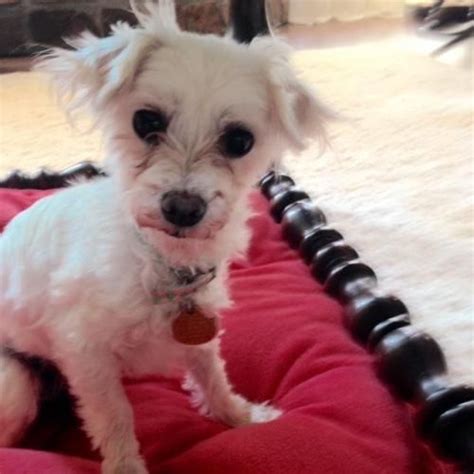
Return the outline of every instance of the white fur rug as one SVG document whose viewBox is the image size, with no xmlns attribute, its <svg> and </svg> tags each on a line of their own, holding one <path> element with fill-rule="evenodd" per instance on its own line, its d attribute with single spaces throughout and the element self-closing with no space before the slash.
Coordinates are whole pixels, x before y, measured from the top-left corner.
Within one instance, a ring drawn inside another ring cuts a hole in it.
<svg viewBox="0 0 474 474">
<path fill-rule="evenodd" d="M 455 380 L 473 384 L 474 380 L 474 333 L 473 168 L 473 83 L 472 72 L 439 63 L 430 58 L 408 52 L 394 43 L 387 42 L 377 45 L 299 52 L 295 59 L 304 76 L 320 90 L 321 95 L 349 120 L 330 126 L 331 149 L 318 159 L 316 150 L 307 152 L 301 157 L 288 160 L 289 171 L 304 188 L 308 189 L 328 215 L 329 222 L 342 231 L 348 241 L 356 247 L 363 259 L 375 269 L 383 287 L 402 298 L 408 306 L 416 323 L 431 333 L 441 344 L 447 355 L 451 375 Z"/>
<path fill-rule="evenodd" d="M 447 354 L 452 377 L 457 381 L 474 383 L 473 320 L 474 316 L 473 283 L 473 179 L 472 78 L 469 70 L 456 69 L 404 50 L 388 42 L 344 48 L 297 52 L 295 62 L 305 77 L 316 86 L 323 98 L 346 117 L 346 121 L 332 124 L 330 131 L 332 147 L 318 158 L 316 148 L 288 160 L 288 169 L 300 184 L 309 191 L 327 214 L 331 224 L 340 229 L 366 262 L 375 269 L 383 286 L 403 299 L 411 310 L 414 321 L 438 339 Z M 48 95 L 48 91 L 37 75 L 32 73 L 19 73 L 0 76 L 0 175 L 13 168 L 32 169 L 45 165 L 58 169 L 85 159 L 100 160 L 100 143 L 97 134 L 82 135 L 70 129 Z"/>
</svg>

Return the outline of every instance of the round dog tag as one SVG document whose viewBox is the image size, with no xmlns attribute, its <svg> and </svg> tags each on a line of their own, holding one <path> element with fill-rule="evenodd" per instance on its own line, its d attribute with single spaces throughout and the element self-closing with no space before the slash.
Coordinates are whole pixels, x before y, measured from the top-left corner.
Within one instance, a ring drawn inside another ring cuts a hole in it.
<svg viewBox="0 0 474 474">
<path fill-rule="evenodd" d="M 216 318 L 208 318 L 196 305 L 189 308 L 183 308 L 178 316 L 172 323 L 172 331 L 174 339 L 182 344 L 191 345 L 198 345 L 206 343 L 212 340 L 217 335 L 217 322 Z"/>
</svg>

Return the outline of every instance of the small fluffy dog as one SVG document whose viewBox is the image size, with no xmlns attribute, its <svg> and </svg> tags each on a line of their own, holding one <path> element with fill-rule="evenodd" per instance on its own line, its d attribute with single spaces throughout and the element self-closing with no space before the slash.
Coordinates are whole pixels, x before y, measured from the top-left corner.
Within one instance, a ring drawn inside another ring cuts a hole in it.
<svg viewBox="0 0 474 474">
<path fill-rule="evenodd" d="M 134 28 L 118 23 L 109 37 L 99 38 L 87 33 L 69 42 L 73 49 L 53 49 L 39 66 L 51 74 L 61 93 L 69 102 L 69 112 L 87 109 L 103 132 L 109 177 L 76 184 L 36 203 L 9 223 L 0 240 L 0 446 L 14 445 L 37 415 L 41 383 L 21 361 L 30 356 L 41 357 L 56 365 L 67 381 L 87 433 L 103 455 L 103 473 L 141 474 L 147 472 L 134 432 L 132 411 L 121 384 L 121 376 L 135 377 L 152 373 L 168 374 L 176 369 L 190 374 L 186 386 L 200 392 L 207 414 L 232 426 L 276 419 L 281 412 L 267 404 L 253 404 L 232 391 L 219 351 L 219 337 L 214 338 L 219 312 L 231 303 L 226 284 L 229 260 L 245 250 L 250 235 L 245 223 L 249 215 L 248 194 L 260 176 L 288 150 L 301 148 L 307 139 L 321 133 L 324 109 L 290 68 L 287 46 L 270 37 L 256 38 L 250 45 L 237 44 L 231 38 L 180 32 L 171 1 L 134 8 L 140 24 Z M 204 340 L 187 340 L 189 335 L 175 321 L 196 316 L 200 328 L 209 319 Z"/>
</svg>

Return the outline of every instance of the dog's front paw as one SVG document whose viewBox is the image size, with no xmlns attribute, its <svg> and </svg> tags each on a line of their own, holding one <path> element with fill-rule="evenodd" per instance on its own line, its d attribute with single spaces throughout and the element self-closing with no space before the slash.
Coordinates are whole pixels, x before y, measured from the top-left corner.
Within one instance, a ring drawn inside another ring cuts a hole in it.
<svg viewBox="0 0 474 474">
<path fill-rule="evenodd" d="M 252 403 L 250 406 L 250 423 L 261 423 L 268 422 L 274 420 L 278 418 L 282 415 L 282 411 L 272 406 L 267 403 L 257 404 Z"/>
<path fill-rule="evenodd" d="M 234 427 L 254 423 L 262 423 L 271 421 L 276 419 L 283 413 L 267 403 L 258 404 L 249 402 L 244 398 L 238 395 L 234 395 L 231 399 L 231 403 L 227 404 L 225 410 L 215 413 L 215 417 L 229 425 Z"/>
<path fill-rule="evenodd" d="M 105 459 L 102 464 L 102 474 L 148 474 L 148 471 L 143 460 L 139 457 L 129 457 L 110 461 Z"/>
</svg>

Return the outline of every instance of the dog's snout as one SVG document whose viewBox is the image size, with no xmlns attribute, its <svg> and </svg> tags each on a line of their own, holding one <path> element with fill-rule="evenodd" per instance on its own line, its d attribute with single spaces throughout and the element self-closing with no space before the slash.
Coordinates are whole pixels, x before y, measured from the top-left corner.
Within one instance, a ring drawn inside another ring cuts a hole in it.
<svg viewBox="0 0 474 474">
<path fill-rule="evenodd" d="M 176 226 L 181 227 L 191 227 L 201 221 L 205 214 L 207 209 L 207 205 L 203 198 L 196 194 L 192 194 L 186 191 L 171 191 L 164 194 L 161 201 L 161 207 L 162 213 L 166 220 Z"/>
</svg>

